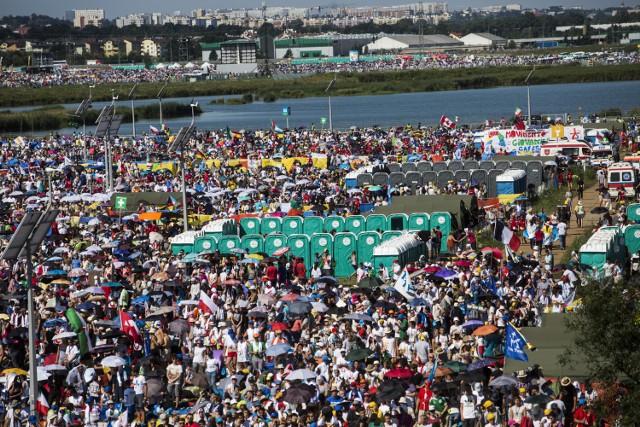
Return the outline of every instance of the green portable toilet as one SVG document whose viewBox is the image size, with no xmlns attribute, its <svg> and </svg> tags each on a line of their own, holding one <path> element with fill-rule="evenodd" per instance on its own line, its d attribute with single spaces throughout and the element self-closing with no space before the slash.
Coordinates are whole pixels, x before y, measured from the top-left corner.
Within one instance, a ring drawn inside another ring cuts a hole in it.
<svg viewBox="0 0 640 427">
<path fill-rule="evenodd" d="M 373 252 L 374 248 L 380 244 L 381 239 L 380 234 L 374 231 L 363 231 L 357 235 L 357 247 L 358 261 L 363 263 L 368 262 L 373 262 Z"/>
<path fill-rule="evenodd" d="M 318 233 L 311 236 L 310 247 L 310 254 L 312 257 L 317 253 L 321 255 L 325 248 L 333 257 L 333 236 L 328 233 Z"/>
<path fill-rule="evenodd" d="M 640 225 L 629 225 L 625 230 L 624 235 L 625 243 L 627 247 L 630 256 L 632 256 L 640 251 Z"/>
<path fill-rule="evenodd" d="M 204 233 L 202 231 L 198 231 L 190 230 L 191 231 L 184 232 L 178 235 L 174 236 L 171 240 L 172 254 L 176 255 L 182 250 L 186 254 L 194 252 L 194 247 L 195 239 L 199 237 L 204 237 Z"/>
<path fill-rule="evenodd" d="M 431 229 L 439 228 L 442 234 L 441 245 L 440 251 L 444 253 L 447 252 L 447 248 L 446 243 L 448 237 L 451 230 L 451 217 L 450 213 L 446 212 L 436 212 L 431 214 L 430 219 L 430 225 Z"/>
<path fill-rule="evenodd" d="M 379 214 L 372 214 L 366 217 L 366 231 L 376 231 L 383 232 L 387 230 L 387 220 L 385 215 Z"/>
<path fill-rule="evenodd" d="M 200 253 L 206 250 L 209 251 L 215 251 L 217 248 L 217 241 L 215 237 L 199 237 L 195 239 L 194 246 L 194 253 Z"/>
<path fill-rule="evenodd" d="M 273 253 L 277 250 L 283 247 L 287 246 L 287 236 L 280 234 L 273 234 L 265 236 L 264 246 L 264 250 L 269 256 L 273 256 Z"/>
<path fill-rule="evenodd" d="M 345 221 L 343 217 L 339 216 L 328 216 L 324 221 L 324 232 L 329 233 L 333 231 L 340 232 L 344 231 L 344 227 Z"/>
<path fill-rule="evenodd" d="M 242 236 L 252 234 L 260 234 L 260 218 L 254 217 L 245 217 L 240 220 L 240 235 Z"/>
<path fill-rule="evenodd" d="M 333 258 L 336 263 L 334 270 L 335 277 L 349 277 L 354 271 L 351 262 L 351 255 L 353 251 L 357 251 L 357 238 L 355 233 L 349 232 L 341 232 L 335 234 L 334 241 L 334 245 Z"/>
<path fill-rule="evenodd" d="M 409 215 L 408 222 L 408 230 L 412 231 L 429 230 L 429 225 L 430 219 L 428 213 L 414 213 Z"/>
<path fill-rule="evenodd" d="M 374 248 L 373 256 L 373 260 L 375 267 L 380 263 L 386 266 L 391 274 L 393 266 L 393 261 L 397 259 L 402 268 L 411 262 L 417 261 L 421 252 L 421 247 L 425 244 L 415 238 L 411 235 L 403 235 L 382 243 Z"/>
<path fill-rule="evenodd" d="M 281 228 L 282 222 L 281 218 L 277 217 L 266 217 L 261 220 L 261 229 L 260 234 L 266 235 L 275 232 L 281 232 Z"/>
<path fill-rule="evenodd" d="M 640 203 L 636 203 L 634 204 L 630 204 L 627 209 L 627 216 L 629 221 L 636 221 L 636 223 L 640 224 Z"/>
<path fill-rule="evenodd" d="M 386 232 L 382 233 L 381 242 L 385 242 L 402 235 L 402 232 L 400 231 L 384 231 Z"/>
<path fill-rule="evenodd" d="M 249 234 L 241 237 L 241 248 L 247 251 L 248 254 L 250 254 L 258 252 L 262 252 L 264 249 L 264 239 L 261 235 L 257 234 Z"/>
<path fill-rule="evenodd" d="M 351 232 L 355 233 L 357 235 L 362 232 L 366 230 L 366 222 L 364 217 L 360 215 L 353 215 L 346 217 L 345 222 L 344 231 Z"/>
<path fill-rule="evenodd" d="M 282 233 L 287 236 L 290 236 L 294 234 L 303 234 L 303 219 L 298 216 L 288 216 L 282 219 Z"/>
<path fill-rule="evenodd" d="M 317 233 L 322 233 L 324 225 L 324 218 L 320 216 L 313 216 L 309 217 L 305 217 L 303 221 L 303 234 L 311 236 Z"/>
<path fill-rule="evenodd" d="M 288 253 L 297 257 L 302 257 L 306 266 L 309 271 L 313 264 L 313 260 L 310 254 L 310 241 L 309 237 L 303 234 L 295 234 L 288 237 L 287 242 L 287 246 L 292 250 Z"/>
<path fill-rule="evenodd" d="M 408 216 L 403 213 L 396 213 L 394 214 L 390 214 L 387 218 L 387 230 L 397 230 L 401 231 L 403 230 L 407 230 L 408 222 Z"/>
<path fill-rule="evenodd" d="M 240 237 L 236 236 L 228 236 L 221 236 L 218 240 L 218 249 L 221 254 L 234 254 L 233 249 L 241 249 L 241 242 Z"/>
<path fill-rule="evenodd" d="M 232 219 L 220 219 L 218 220 L 211 221 L 203 226 L 201 230 L 205 236 L 218 238 L 223 235 L 238 235 L 238 229 L 236 221 Z"/>
</svg>

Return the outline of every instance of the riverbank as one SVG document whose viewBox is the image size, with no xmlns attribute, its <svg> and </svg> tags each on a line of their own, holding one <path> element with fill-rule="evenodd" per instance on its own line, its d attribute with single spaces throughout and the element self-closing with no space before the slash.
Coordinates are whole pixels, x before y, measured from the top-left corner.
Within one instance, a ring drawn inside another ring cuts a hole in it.
<svg viewBox="0 0 640 427">
<path fill-rule="evenodd" d="M 332 96 L 374 95 L 398 93 L 429 92 L 512 86 L 521 86 L 531 68 L 524 67 L 483 67 L 360 73 L 339 73 L 332 92 Z M 313 76 L 297 78 L 293 83 L 291 79 L 277 80 L 266 78 L 242 80 L 213 80 L 193 82 L 170 82 L 162 93 L 164 98 L 253 94 L 256 99 L 270 101 L 310 97 L 326 96 L 325 89 L 335 74 L 319 74 Z M 531 81 L 533 85 L 569 83 L 640 80 L 640 65 L 636 64 L 598 66 L 588 67 L 577 64 L 538 67 Z M 89 87 L 78 85 L 35 88 L 25 87 L 0 89 L 0 108 L 35 105 L 47 105 L 79 102 L 88 96 Z M 113 94 L 126 98 L 132 84 L 98 84 L 92 91 L 93 101 L 110 101 Z M 136 94 L 137 99 L 154 99 L 164 83 L 139 83 Z"/>
<path fill-rule="evenodd" d="M 17 133 L 56 130 L 68 127 L 81 128 L 83 123 L 82 118 L 74 116 L 75 110 L 66 109 L 58 104 L 17 113 L 0 111 L 0 133 Z M 190 105 L 170 102 L 163 104 L 163 117 L 168 119 L 191 116 L 192 112 Z M 159 104 L 153 104 L 135 107 L 136 120 L 155 119 L 159 117 Z M 93 127 L 100 113 L 98 109 L 91 109 L 86 112 L 84 120 L 87 125 Z M 119 108 L 116 113 L 123 116 L 123 123 L 132 123 L 132 113 L 130 108 Z M 202 114 L 201 109 L 198 105 L 193 111 L 194 116 Z"/>
</svg>

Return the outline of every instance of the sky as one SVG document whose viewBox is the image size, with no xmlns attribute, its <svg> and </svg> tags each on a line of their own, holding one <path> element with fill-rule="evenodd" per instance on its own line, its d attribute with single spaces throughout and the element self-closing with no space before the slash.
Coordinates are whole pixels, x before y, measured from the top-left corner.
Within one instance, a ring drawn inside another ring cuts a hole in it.
<svg viewBox="0 0 640 427">
<path fill-rule="evenodd" d="M 62 18 L 65 10 L 80 9 L 104 9 L 107 20 L 132 13 L 147 12 L 156 12 L 171 13 L 179 10 L 185 15 L 198 8 L 210 9 L 223 8 L 246 8 L 251 9 L 260 7 L 262 0 L 220 0 L 216 1 L 194 0 L 182 0 L 178 2 L 171 0 L 63 0 L 54 1 L 48 0 L 3 0 L 3 5 L 0 11 L 1 15 L 28 15 L 35 13 Z M 622 0 L 511 0 L 452 0 L 447 2 L 450 9 L 456 10 L 468 7 L 479 7 L 512 3 L 518 3 L 527 8 L 563 5 L 569 7 L 581 6 L 586 9 L 614 7 L 620 6 Z M 267 6 L 313 7 L 334 4 L 343 4 L 353 6 L 390 6 L 396 4 L 416 3 L 420 0 L 346 0 L 342 1 L 334 0 L 267 0 Z M 626 0 L 625 6 L 635 6 L 639 4 L 638 0 Z"/>
</svg>

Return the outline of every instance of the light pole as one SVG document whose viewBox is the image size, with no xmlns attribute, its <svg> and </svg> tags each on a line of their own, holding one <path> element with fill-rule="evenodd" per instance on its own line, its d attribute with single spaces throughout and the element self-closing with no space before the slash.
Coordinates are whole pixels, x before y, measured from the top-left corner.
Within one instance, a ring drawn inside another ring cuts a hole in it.
<svg viewBox="0 0 640 427">
<path fill-rule="evenodd" d="M 130 98 L 131 102 L 132 123 L 132 127 L 133 139 L 135 140 L 136 136 L 135 117 L 134 101 L 135 97 L 135 92 L 138 85 L 138 83 L 136 83 L 133 87 L 129 93 L 128 97 Z"/>
<path fill-rule="evenodd" d="M 89 98 L 91 101 L 92 97 L 92 89 L 95 88 L 95 84 L 93 85 L 89 85 L 89 90 L 90 94 Z"/>
<path fill-rule="evenodd" d="M 165 82 L 165 83 L 162 87 L 158 93 L 156 97 L 159 101 L 159 110 L 160 126 L 160 130 L 162 130 L 163 120 L 162 100 L 161 95 L 168 83 L 169 82 Z"/>
<path fill-rule="evenodd" d="M 328 93 L 328 97 L 329 117 L 329 129 L 331 133 L 333 129 L 332 126 L 332 112 L 331 95 L 331 91 L 336 82 L 336 77 L 334 77 L 329 84 L 324 92 Z"/>
<path fill-rule="evenodd" d="M 109 191 L 113 191 L 114 186 L 113 183 L 112 153 L 111 152 L 112 149 L 110 141 L 110 127 L 106 134 L 105 151 L 106 156 L 105 161 L 105 166 L 107 169 L 107 175 L 108 187 Z M 119 98 L 115 94 L 115 90 L 111 88 L 112 98 L 112 102 L 111 106 L 113 107 L 112 112 L 112 117 L 115 117 L 115 101 Z"/>
<path fill-rule="evenodd" d="M 184 159 L 185 149 L 185 144 L 183 140 L 180 149 L 180 162 L 181 176 L 182 194 L 183 216 L 183 231 L 186 232 L 188 231 L 188 213 L 186 189 L 185 170 L 185 163 Z M 198 102 L 192 103 L 190 105 L 192 112 L 192 120 L 190 125 L 190 129 L 194 127 L 195 119 L 195 110 L 198 106 Z"/>
<path fill-rule="evenodd" d="M 530 87 L 530 78 L 533 73 L 535 70 L 535 66 L 534 64 L 533 68 L 526 78 L 524 82 L 527 86 L 527 95 L 528 115 L 528 126 L 530 129 L 531 125 L 531 108 Z"/>
</svg>

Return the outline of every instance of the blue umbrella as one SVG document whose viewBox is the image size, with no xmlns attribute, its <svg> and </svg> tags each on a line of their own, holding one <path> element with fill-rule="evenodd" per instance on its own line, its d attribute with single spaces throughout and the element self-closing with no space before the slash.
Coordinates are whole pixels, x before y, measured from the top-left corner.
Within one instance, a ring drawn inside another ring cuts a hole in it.
<svg viewBox="0 0 640 427">
<path fill-rule="evenodd" d="M 468 370 L 470 371 L 483 368 L 492 365 L 496 363 L 496 361 L 494 360 L 485 358 L 472 363 L 468 366 Z"/>
<path fill-rule="evenodd" d="M 130 252 L 126 250 L 118 249 L 117 249 L 113 252 L 115 256 L 116 255 L 128 255 Z"/>
<path fill-rule="evenodd" d="M 246 264 L 260 264 L 260 261 L 256 260 L 258 259 L 250 258 L 246 258 L 242 260 L 241 263 Z"/>
<path fill-rule="evenodd" d="M 103 287 L 124 287 L 124 285 L 118 282 L 108 282 L 99 286 Z"/>
<path fill-rule="evenodd" d="M 285 354 L 291 350 L 291 346 L 288 344 L 284 343 L 282 344 L 278 344 L 270 346 L 272 347 L 267 348 L 265 352 L 266 356 L 271 356 L 275 357 L 280 355 Z"/>
<path fill-rule="evenodd" d="M 67 275 L 67 272 L 63 270 L 52 270 L 48 272 L 47 275 L 51 276 L 60 275 Z"/>
<path fill-rule="evenodd" d="M 85 302 L 87 303 L 83 303 L 76 306 L 77 309 L 82 311 L 83 310 L 90 310 L 96 307 L 96 305 L 90 302 Z"/>
<path fill-rule="evenodd" d="M 476 328 L 484 325 L 484 322 L 483 322 L 479 320 L 470 320 L 460 325 L 464 328 L 470 328 L 474 329 Z"/>
<path fill-rule="evenodd" d="M 425 299 L 421 298 L 415 298 L 410 302 L 410 306 L 413 307 L 423 306 L 427 306 L 429 305 L 427 301 Z"/>
<path fill-rule="evenodd" d="M 63 260 L 63 258 L 56 256 L 55 256 L 47 259 L 46 262 L 59 262 Z"/>
<path fill-rule="evenodd" d="M 435 272 L 435 276 L 445 279 L 452 277 L 456 275 L 456 272 L 452 270 L 441 270 L 436 273 Z"/>
</svg>

